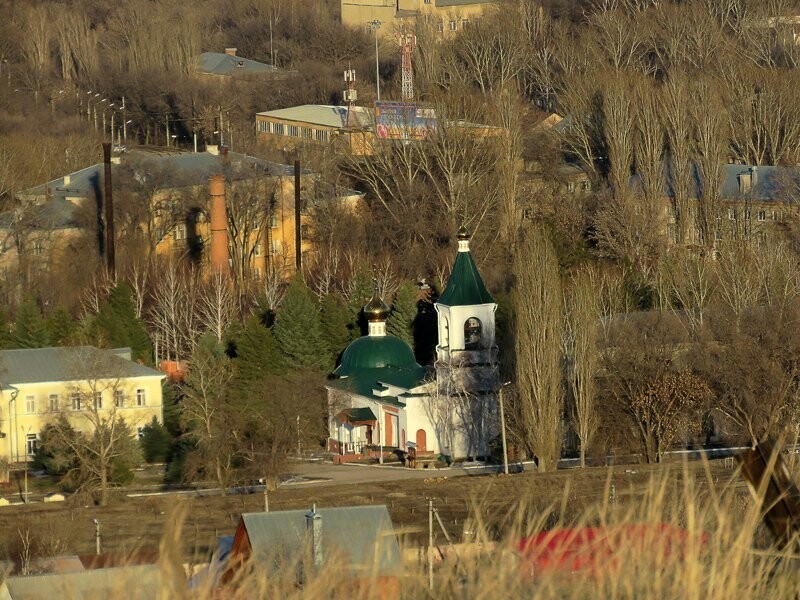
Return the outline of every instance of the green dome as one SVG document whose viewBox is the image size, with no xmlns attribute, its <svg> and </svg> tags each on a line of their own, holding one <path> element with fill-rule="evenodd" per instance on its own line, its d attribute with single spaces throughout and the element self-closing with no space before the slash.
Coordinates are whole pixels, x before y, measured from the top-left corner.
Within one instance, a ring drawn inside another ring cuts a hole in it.
<svg viewBox="0 0 800 600">
<path fill-rule="evenodd" d="M 413 352 L 409 345 L 398 337 L 391 335 L 383 336 L 364 336 L 355 340 L 347 347 L 342 356 L 341 363 L 335 371 L 335 375 L 342 376 L 353 375 L 365 369 L 383 369 L 387 368 L 402 369 L 419 369 L 420 367 L 416 362 Z"/>
</svg>

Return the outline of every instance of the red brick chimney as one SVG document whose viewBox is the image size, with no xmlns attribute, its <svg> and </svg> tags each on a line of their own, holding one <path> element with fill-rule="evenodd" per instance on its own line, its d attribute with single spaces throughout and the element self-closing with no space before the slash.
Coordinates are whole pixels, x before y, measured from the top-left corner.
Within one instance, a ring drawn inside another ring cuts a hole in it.
<svg viewBox="0 0 800 600">
<path fill-rule="evenodd" d="M 237 48 L 235 47 L 229 47 L 225 48 L 225 54 L 229 55 L 230 56 L 237 56 Z"/>
<path fill-rule="evenodd" d="M 228 241 L 225 196 L 225 180 L 222 174 L 209 176 L 211 245 L 210 256 L 211 267 L 213 272 L 228 274 L 229 270 Z"/>
</svg>

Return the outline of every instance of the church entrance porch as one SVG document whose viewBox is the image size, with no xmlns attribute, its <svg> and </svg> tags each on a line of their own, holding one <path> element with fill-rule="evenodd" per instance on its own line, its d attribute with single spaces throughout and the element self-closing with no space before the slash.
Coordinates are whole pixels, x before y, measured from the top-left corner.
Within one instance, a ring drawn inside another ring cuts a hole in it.
<svg viewBox="0 0 800 600">
<path fill-rule="evenodd" d="M 332 440 L 331 449 L 342 455 L 359 455 L 364 454 L 367 447 L 373 444 L 374 431 L 377 425 L 377 418 L 371 409 L 366 407 L 358 407 L 345 410 L 335 416 L 335 439 Z"/>
</svg>

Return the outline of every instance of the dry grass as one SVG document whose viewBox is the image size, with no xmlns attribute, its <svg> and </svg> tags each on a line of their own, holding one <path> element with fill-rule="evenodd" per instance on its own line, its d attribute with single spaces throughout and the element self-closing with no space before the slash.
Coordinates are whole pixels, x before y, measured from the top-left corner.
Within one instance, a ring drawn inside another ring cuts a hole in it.
<svg viewBox="0 0 800 600">
<path fill-rule="evenodd" d="M 761 508 L 742 486 L 738 473 L 699 463 L 644 469 L 635 467 L 636 473 L 602 469 L 550 474 L 453 480 L 425 486 L 422 482 L 362 486 L 347 495 L 341 487 L 310 489 L 274 494 L 272 509 L 303 507 L 314 501 L 317 505 L 387 503 L 404 546 L 413 546 L 426 537 L 425 495 L 432 496 L 451 535 L 460 541 L 462 529 L 472 531 L 472 540 L 484 543 L 475 551 L 436 562 L 433 589 L 429 589 L 425 561 L 410 560 L 404 565 L 400 596 L 404 598 L 733 598 L 793 598 L 800 594 L 800 578 L 795 557 L 773 549 L 761 523 Z M 511 549 L 520 538 L 542 530 L 557 527 L 604 526 L 666 523 L 687 530 L 689 539 L 682 552 L 664 553 L 656 540 L 645 539 L 644 544 L 619 545 L 602 568 L 590 573 L 538 572 L 531 575 L 529 565 Z M 293 567 L 278 576 L 253 571 L 240 576 L 223 598 L 290 598 L 377 597 L 377 586 L 353 586 L 339 569 L 330 567 L 297 586 Z M 181 566 L 190 550 L 198 562 L 204 558 L 191 525 L 197 519 L 190 501 L 165 509 L 160 546 L 163 598 L 211 598 L 213 589 L 185 590 Z M 232 533 L 238 512 L 257 509 L 257 497 L 213 500 L 218 509 L 226 501 L 231 525 L 218 534 Z M 445 543 L 440 534 L 436 543 Z"/>
</svg>

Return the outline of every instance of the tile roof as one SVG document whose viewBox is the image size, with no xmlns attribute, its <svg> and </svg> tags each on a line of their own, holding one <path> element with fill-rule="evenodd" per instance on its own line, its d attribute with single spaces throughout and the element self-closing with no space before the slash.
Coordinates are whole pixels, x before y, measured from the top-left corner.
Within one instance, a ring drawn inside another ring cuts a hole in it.
<svg viewBox="0 0 800 600">
<path fill-rule="evenodd" d="M 340 565 L 349 569 L 352 575 L 371 576 L 400 575 L 402 563 L 398 544 L 387 508 L 383 505 L 316 509 L 322 520 L 322 544 L 324 561 L 333 558 Z M 306 550 L 306 510 L 291 510 L 266 513 L 245 513 L 241 518 L 247 533 L 254 559 L 265 565 L 275 565 L 274 559 L 284 559 L 286 564 L 292 564 L 301 559 Z"/>
<path fill-rule="evenodd" d="M 73 381 L 87 378 L 150 377 L 164 377 L 163 373 L 122 357 L 119 351 L 103 350 L 88 346 L 0 350 L 0 390 L 20 384 L 68 381 Z"/>
<path fill-rule="evenodd" d="M 206 52 L 199 55 L 196 60 L 198 70 L 204 74 L 223 75 L 243 75 L 269 73 L 279 71 L 275 66 L 238 56 L 233 56 L 225 53 L 213 52 Z"/>
<path fill-rule="evenodd" d="M 348 107 L 344 106 L 322 105 L 303 105 L 263 112 L 256 114 L 260 116 L 289 121 L 294 121 L 335 128 L 346 127 Z M 373 112 L 365 107 L 356 106 L 354 108 L 359 124 L 364 127 L 372 125 L 374 120 Z"/>
</svg>

